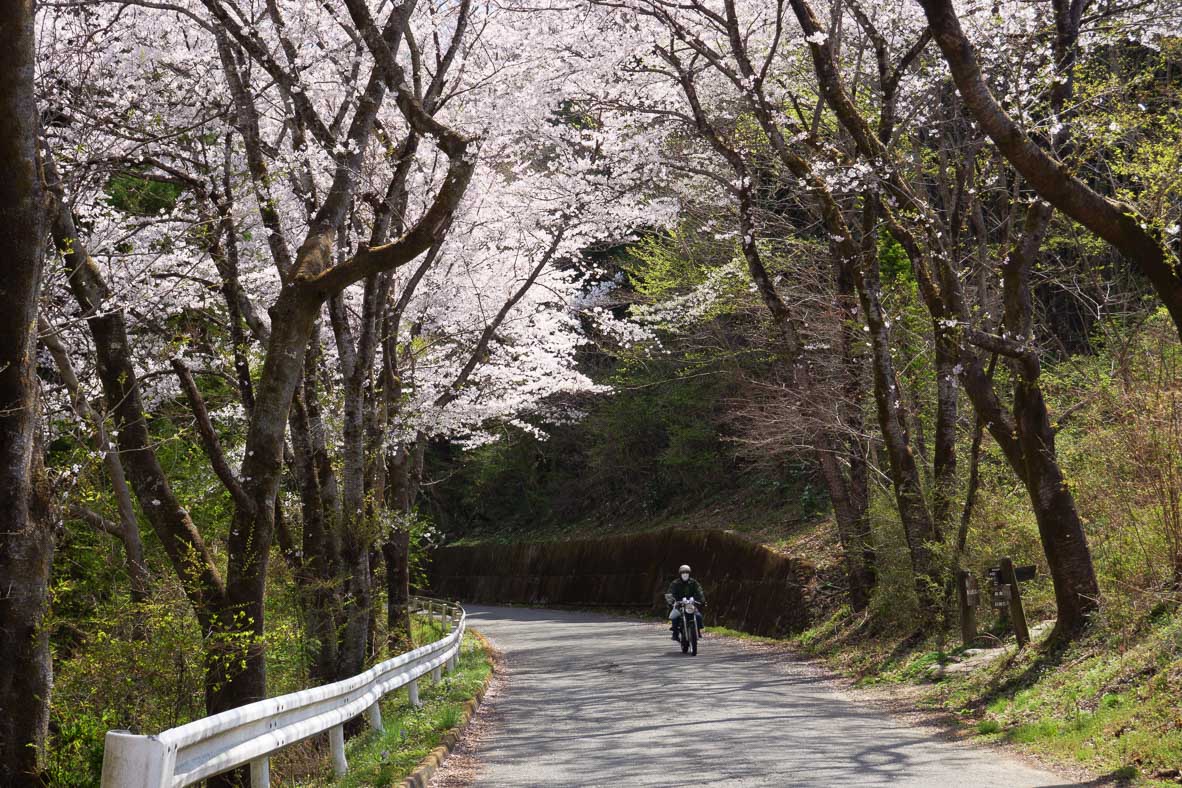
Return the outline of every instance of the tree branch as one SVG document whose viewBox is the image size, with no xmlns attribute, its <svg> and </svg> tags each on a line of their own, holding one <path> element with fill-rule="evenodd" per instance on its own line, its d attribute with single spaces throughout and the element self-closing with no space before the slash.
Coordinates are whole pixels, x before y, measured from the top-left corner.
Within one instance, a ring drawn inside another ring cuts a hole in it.
<svg viewBox="0 0 1182 788">
<path fill-rule="evenodd" d="M 190 405 L 204 450 L 216 474 L 234 499 L 237 506 L 250 511 L 253 507 L 253 503 L 228 464 L 204 402 L 191 373 L 183 361 L 178 358 L 172 358 L 171 364 L 179 379 Z"/>
<path fill-rule="evenodd" d="M 107 519 L 98 513 L 86 507 L 76 504 L 71 506 L 70 511 L 71 515 L 85 522 L 103 533 L 119 538 L 123 538 L 124 534 L 122 527 L 116 523 Z"/>
<path fill-rule="evenodd" d="M 474 163 L 461 154 L 451 157 L 445 181 L 431 206 L 412 228 L 396 241 L 375 247 L 362 247 L 350 260 L 326 270 L 317 276 L 303 280 L 303 286 L 333 294 L 370 275 L 393 269 L 411 261 L 443 239 L 466 190 L 474 169 Z"/>
<path fill-rule="evenodd" d="M 1182 336 L 1182 276 L 1178 271 L 1178 261 L 1166 249 L 1159 230 L 1152 229 L 1134 208 L 1109 199 L 1093 190 L 1029 137 L 999 105 L 986 84 L 974 50 L 963 30 L 950 0 L 918 0 L 927 17 L 929 25 L 951 71 L 957 87 L 967 107 L 1009 162 L 1046 201 L 1112 245 L 1126 257 L 1149 279 L 1171 315 L 1178 331 Z"/>
<path fill-rule="evenodd" d="M 435 407 L 443 407 L 458 398 L 459 393 L 483 358 L 494 335 L 509 313 L 524 296 L 553 257 L 567 229 L 563 226 L 554 236 L 549 246 L 539 262 L 532 270 L 521 285 L 502 306 L 496 316 L 485 328 L 461 371 L 444 392 L 439 395 L 434 402 Z"/>
<path fill-rule="evenodd" d="M 1039 355 L 1027 344 L 985 332 L 970 329 L 965 331 L 965 337 L 971 343 L 988 351 L 1025 362 L 1037 361 Z"/>
</svg>

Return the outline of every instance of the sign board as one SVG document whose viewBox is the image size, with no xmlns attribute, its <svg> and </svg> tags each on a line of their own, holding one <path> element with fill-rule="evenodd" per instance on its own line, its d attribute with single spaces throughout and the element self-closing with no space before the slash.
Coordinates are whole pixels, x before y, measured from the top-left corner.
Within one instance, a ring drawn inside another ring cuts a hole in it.
<svg viewBox="0 0 1182 788">
<path fill-rule="evenodd" d="M 978 607 L 980 604 L 980 594 L 976 578 L 970 575 L 965 577 L 966 603 L 967 607 Z"/>
<path fill-rule="evenodd" d="M 1006 584 L 999 584 L 994 589 L 992 593 L 992 607 L 999 609 L 1007 609 L 1009 608 L 1012 595 L 1012 591 L 1010 585 Z"/>
<path fill-rule="evenodd" d="M 1036 577 L 1037 571 L 1037 567 L 1033 565 L 1015 567 L 1014 573 L 1017 580 L 1021 582 L 1024 582 L 1032 580 Z"/>
<path fill-rule="evenodd" d="M 1028 565 L 1015 567 L 1014 572 L 1016 580 L 1020 582 L 1026 582 L 1034 579 L 1037 575 L 1037 565 Z M 1001 575 L 1001 566 L 996 566 L 987 569 L 987 575 L 993 584 L 999 584 L 1003 582 Z"/>
</svg>

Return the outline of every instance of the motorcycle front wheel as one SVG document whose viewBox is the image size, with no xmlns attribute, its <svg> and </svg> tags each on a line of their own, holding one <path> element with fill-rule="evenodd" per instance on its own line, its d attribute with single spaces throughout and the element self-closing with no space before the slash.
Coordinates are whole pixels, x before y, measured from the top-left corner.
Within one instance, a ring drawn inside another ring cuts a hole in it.
<svg viewBox="0 0 1182 788">
<path fill-rule="evenodd" d="M 690 648 L 691 642 L 689 638 L 686 634 L 686 628 L 683 625 L 680 636 L 680 642 L 682 653 L 684 654 L 688 652 Z"/>
<path fill-rule="evenodd" d="M 698 652 L 698 633 L 696 625 L 690 629 L 690 646 L 692 655 L 696 656 Z M 684 653 L 684 646 L 683 651 Z"/>
</svg>

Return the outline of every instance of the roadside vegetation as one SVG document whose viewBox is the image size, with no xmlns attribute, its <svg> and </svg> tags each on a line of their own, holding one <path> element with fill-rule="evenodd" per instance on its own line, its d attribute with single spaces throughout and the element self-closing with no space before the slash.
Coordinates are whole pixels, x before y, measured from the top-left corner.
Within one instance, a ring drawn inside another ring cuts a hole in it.
<svg viewBox="0 0 1182 788">
<path fill-rule="evenodd" d="M 420 681 L 420 708 L 412 707 L 405 689 L 392 693 L 381 703 L 384 731 L 380 733 L 368 729 L 348 741 L 346 748 L 349 770 L 344 778 L 336 779 L 325 771 L 323 758 L 316 764 L 319 768 L 311 775 L 298 776 L 279 773 L 281 785 L 302 786 L 309 788 L 364 788 L 401 785 L 431 751 L 441 744 L 444 736 L 462 724 L 465 704 L 483 690 L 493 671 L 492 656 L 478 637 L 469 631 L 465 636 L 458 668 L 452 673 L 445 672 L 440 683 L 432 683 L 428 676 Z"/>
</svg>

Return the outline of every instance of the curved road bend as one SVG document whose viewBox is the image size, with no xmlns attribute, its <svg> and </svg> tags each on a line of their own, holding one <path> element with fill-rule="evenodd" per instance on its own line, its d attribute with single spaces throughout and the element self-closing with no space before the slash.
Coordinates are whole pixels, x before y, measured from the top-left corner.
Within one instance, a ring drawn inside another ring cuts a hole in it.
<svg viewBox="0 0 1182 788">
<path fill-rule="evenodd" d="M 906 726 L 885 713 L 844 700 L 810 665 L 772 659 L 724 639 L 706 639 L 697 657 L 684 656 L 659 623 L 628 621 L 594 614 L 518 608 L 471 607 L 469 621 L 504 653 L 509 667 L 508 684 L 496 702 L 493 727 L 476 746 L 477 786 L 664 786 L 702 784 L 737 786 L 859 786 L 888 784 L 947 788 L 1049 786 L 1070 784 L 1055 775 L 1023 765 L 996 752 L 945 741 L 927 731 Z"/>
</svg>

